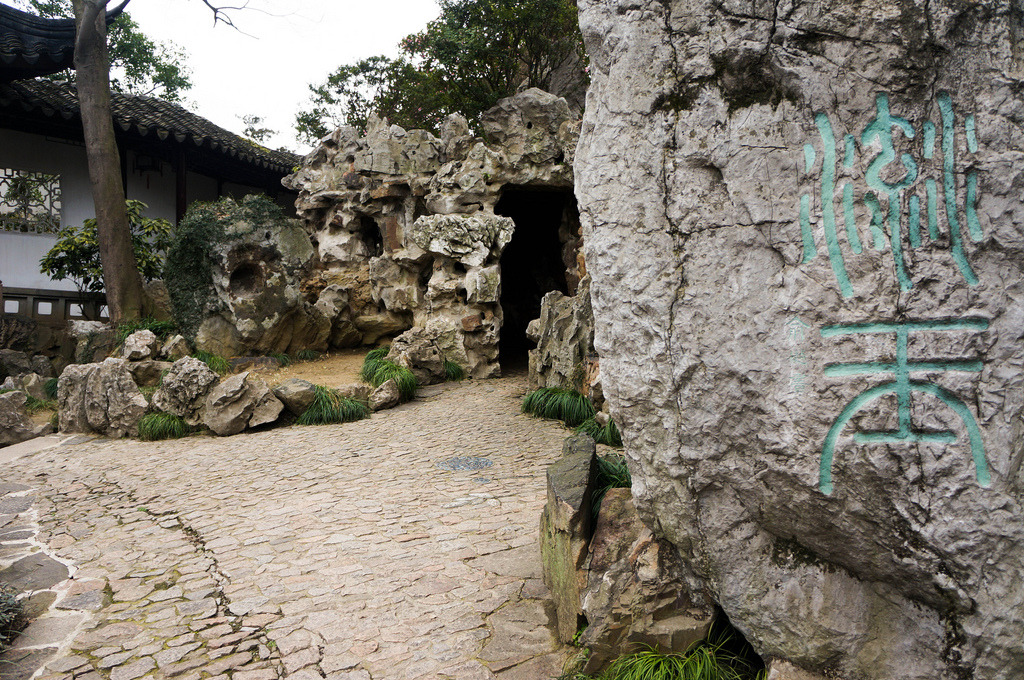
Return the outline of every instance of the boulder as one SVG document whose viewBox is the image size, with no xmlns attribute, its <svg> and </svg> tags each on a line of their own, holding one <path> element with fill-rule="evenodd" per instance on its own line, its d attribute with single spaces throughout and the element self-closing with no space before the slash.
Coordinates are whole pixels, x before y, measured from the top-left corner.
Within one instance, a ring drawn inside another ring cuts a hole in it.
<svg viewBox="0 0 1024 680">
<path fill-rule="evenodd" d="M 594 438 L 583 432 L 567 436 L 563 442 L 562 451 L 562 457 L 568 457 L 576 455 L 583 455 L 592 456 L 596 455 L 596 444 Z"/>
<path fill-rule="evenodd" d="M 174 362 L 162 380 L 160 388 L 153 394 L 152 401 L 153 406 L 161 411 L 182 417 L 189 425 L 196 426 L 203 420 L 203 411 L 207 394 L 218 379 L 217 374 L 210 369 L 207 364 L 193 357 L 185 357 Z"/>
<path fill-rule="evenodd" d="M 581 596 L 587 581 L 585 565 L 592 526 L 591 497 L 596 479 L 597 456 L 593 454 L 576 454 L 561 458 L 547 467 L 547 500 L 540 519 L 540 543 L 544 582 L 550 591 L 557 617 L 557 633 L 561 642 L 570 643 L 575 639 L 583 613 Z"/>
<path fill-rule="evenodd" d="M 69 335 L 76 341 L 74 360 L 79 364 L 87 364 L 101 361 L 112 353 L 117 345 L 117 332 L 108 324 L 96 321 L 69 321 L 68 326 Z"/>
<path fill-rule="evenodd" d="M 468 266 L 479 267 L 497 260 L 511 239 L 515 226 L 511 218 L 497 215 L 475 214 L 471 215 L 428 215 L 417 218 L 412 225 L 412 240 L 425 251 L 445 256 Z"/>
<path fill-rule="evenodd" d="M 22 389 L 30 396 L 40 401 L 47 401 L 49 398 L 46 393 L 45 389 L 46 379 L 35 373 L 28 373 L 17 379 L 20 384 L 20 389 Z"/>
<path fill-rule="evenodd" d="M 167 340 L 162 346 L 159 352 L 159 356 L 168 361 L 175 362 L 190 355 L 191 351 L 190 347 L 186 339 L 180 335 L 174 335 Z"/>
<path fill-rule="evenodd" d="M 37 353 L 30 358 L 30 363 L 32 372 L 37 374 L 46 379 L 55 377 L 55 373 L 53 363 L 48 357 Z"/>
<path fill-rule="evenodd" d="M 372 411 L 377 411 L 389 409 L 398 405 L 401 401 L 401 394 L 397 382 L 393 379 L 389 379 L 376 388 L 369 396 L 368 405 Z"/>
<path fill-rule="evenodd" d="M 31 420 L 25 406 L 27 395 L 21 391 L 0 394 L 0 448 L 25 441 L 35 436 L 35 426 Z"/>
<path fill-rule="evenodd" d="M 159 385 L 164 374 L 174 365 L 170 362 L 150 359 L 145 360 L 133 361 L 129 364 L 129 369 L 136 384 L 142 387 L 151 387 Z"/>
<path fill-rule="evenodd" d="M 569 106 L 565 99 L 536 88 L 530 88 L 511 97 L 499 101 L 497 105 L 484 113 L 480 120 L 480 127 L 485 140 L 504 151 L 510 165 L 557 163 L 564 159 L 559 133 L 561 125 L 570 119 Z"/>
<path fill-rule="evenodd" d="M 212 431 L 221 436 L 238 434 L 247 428 L 274 422 L 284 408 L 284 404 L 276 398 L 265 383 L 244 372 L 226 379 L 212 389 L 206 397 L 203 423 Z"/>
<path fill-rule="evenodd" d="M 766 680 L 827 680 L 824 676 L 817 673 L 813 673 L 800 668 L 789 662 L 782 660 L 772 660 L 769 666 L 769 672 Z"/>
<path fill-rule="evenodd" d="M 34 371 L 28 354 L 18 351 L 10 349 L 0 349 L 0 379 L 12 376 L 16 378 Z"/>
<path fill-rule="evenodd" d="M 445 358 L 441 350 L 424 329 L 412 329 L 395 338 L 386 359 L 411 370 L 421 386 L 439 383 L 444 381 L 444 362 Z"/>
<path fill-rule="evenodd" d="M 529 351 L 529 380 L 531 389 L 546 387 L 559 387 L 581 389 L 581 370 L 594 352 L 594 320 L 591 304 L 589 278 L 584 278 L 580 283 L 576 296 L 569 297 L 557 291 L 548 292 L 541 301 L 540 317 L 530 322 L 527 332 L 528 337 L 536 343 L 536 348 Z"/>
<path fill-rule="evenodd" d="M 117 438 L 137 434 L 138 424 L 148 408 L 148 403 L 133 380 L 126 359 L 107 358 L 104 362 L 80 365 L 69 365 L 62 373 L 58 383 L 58 399 L 60 430 L 67 432 L 94 432 L 110 437 Z"/>
<path fill-rule="evenodd" d="M 282 402 L 287 410 L 297 416 L 301 415 L 312 403 L 315 397 L 315 385 L 308 381 L 300 379 L 289 379 L 273 388 L 274 396 Z"/>
<path fill-rule="evenodd" d="M 1020 341 L 1024 302 L 1024 163 L 1020 163 L 1022 98 L 1019 15 L 952 0 L 881 5 L 873 0 L 789 3 L 683 2 L 665 4 L 580 0 L 580 20 L 593 75 L 575 165 L 604 393 L 629 446 L 638 514 L 677 548 L 694 590 L 711 596 L 761 656 L 787 662 L 816 675 L 864 680 L 1015 679 L 1024 677 L 1024 579 L 1024 427 L 1024 344 Z"/>
<path fill-rule="evenodd" d="M 580 637 L 579 643 L 591 651 L 583 673 L 595 674 L 614 658 L 648 647 L 683 652 L 706 638 L 715 619 L 715 608 L 701 598 L 696 603 L 691 599 L 682 563 L 674 546 L 664 540 L 656 539 L 640 520 L 633 504 L 630 489 L 618 488 L 607 490 L 602 501 L 590 546 L 590 556 L 586 567 L 587 581 L 581 598 L 583 611 L 589 625 Z"/>
<path fill-rule="evenodd" d="M 341 396 L 347 398 L 366 403 L 368 402 L 371 391 L 370 386 L 364 383 L 351 383 L 338 386 L 335 388 Z"/>
<path fill-rule="evenodd" d="M 120 358 L 132 361 L 138 361 L 148 359 L 156 355 L 160 347 L 160 342 L 157 336 L 151 330 L 140 330 L 132 333 L 126 338 L 120 350 L 119 354 Z"/>
</svg>

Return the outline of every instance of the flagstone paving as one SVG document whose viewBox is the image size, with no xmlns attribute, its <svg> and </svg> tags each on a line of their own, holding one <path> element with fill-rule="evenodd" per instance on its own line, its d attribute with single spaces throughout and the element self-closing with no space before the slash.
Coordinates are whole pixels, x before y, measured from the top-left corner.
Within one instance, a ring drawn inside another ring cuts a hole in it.
<svg viewBox="0 0 1024 680">
<path fill-rule="evenodd" d="M 0 566 L 38 574 L 32 606 L 46 610 L 0 661 L 1 678 L 36 677 L 87 680 L 156 678 L 238 680 L 367 680 L 427 678 L 533 680 L 557 676 L 565 653 L 552 634 L 547 593 L 540 579 L 538 520 L 545 497 L 545 466 L 558 455 L 566 432 L 556 423 L 526 417 L 518 411 L 526 380 L 514 377 L 428 388 L 418 400 L 360 422 L 334 426 L 282 428 L 224 438 L 201 436 L 166 443 L 78 438 L 0 464 Z M 453 457 L 486 459 L 492 466 L 467 470 L 465 463 L 438 467 Z"/>
</svg>

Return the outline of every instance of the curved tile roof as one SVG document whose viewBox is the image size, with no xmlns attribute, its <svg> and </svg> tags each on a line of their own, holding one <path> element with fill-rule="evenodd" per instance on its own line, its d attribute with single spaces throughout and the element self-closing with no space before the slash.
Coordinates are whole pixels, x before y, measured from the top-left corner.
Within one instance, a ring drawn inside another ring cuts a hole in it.
<svg viewBox="0 0 1024 680">
<path fill-rule="evenodd" d="M 152 97 L 112 93 L 112 111 L 116 130 L 151 140 L 172 141 L 184 146 L 211 151 L 260 169 L 288 174 L 301 162 L 301 157 L 288 152 L 276 151 L 260 146 L 205 119 L 188 111 L 179 105 Z M 77 95 L 74 86 L 66 83 L 39 79 L 0 83 L 0 110 L 14 110 L 55 120 L 70 121 L 80 117 Z"/>
</svg>

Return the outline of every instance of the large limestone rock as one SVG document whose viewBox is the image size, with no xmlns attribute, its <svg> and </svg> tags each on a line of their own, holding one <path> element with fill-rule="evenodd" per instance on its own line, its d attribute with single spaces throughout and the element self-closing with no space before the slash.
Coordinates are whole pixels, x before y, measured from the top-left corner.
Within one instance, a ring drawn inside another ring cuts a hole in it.
<svg viewBox="0 0 1024 680">
<path fill-rule="evenodd" d="M 194 320 L 194 343 L 197 349 L 226 357 L 255 354 L 292 353 L 305 349 L 325 350 L 332 323 L 302 294 L 301 281 L 315 266 L 316 252 L 308 236 L 297 221 L 285 218 L 265 197 L 246 197 L 240 204 L 226 198 L 217 203 L 213 212 L 207 212 L 210 232 L 221 234 L 206 259 L 187 261 L 185 246 L 170 250 L 169 261 L 180 267 L 196 268 L 189 274 L 197 279 L 207 277 L 209 284 L 206 290 L 196 291 L 173 279 L 167 281 L 177 317 Z M 203 215 L 201 206 L 195 214 Z"/>
<path fill-rule="evenodd" d="M 578 641 L 591 651 L 583 672 L 596 673 L 614 658 L 648 647 L 682 652 L 706 638 L 714 621 L 714 608 L 702 598 L 696 602 L 691 599 L 678 553 L 669 542 L 655 538 L 637 516 L 630 489 L 608 489 L 603 498 L 591 541 L 585 589 L 582 593 L 582 608 L 589 624 Z"/>
<path fill-rule="evenodd" d="M 109 358 L 99 363 L 67 366 L 58 380 L 58 407 L 60 430 L 67 432 L 94 432 L 114 438 L 137 434 L 138 424 L 148 407 L 148 403 L 133 379 L 126 359 Z"/>
<path fill-rule="evenodd" d="M 162 411 L 181 417 L 190 425 L 195 426 L 202 422 L 206 396 L 218 379 L 217 374 L 204 362 L 192 357 L 185 357 L 174 362 L 162 379 L 159 389 L 153 394 L 152 401 L 153 406 Z"/>
<path fill-rule="evenodd" d="M 214 387 L 207 395 L 203 415 L 203 423 L 212 431 L 221 436 L 226 436 L 241 433 L 244 429 L 274 422 L 285 407 L 265 383 L 258 379 L 250 376 L 247 371 L 230 377 Z"/>
<path fill-rule="evenodd" d="M 594 322 L 590 299 L 589 279 L 584 278 L 575 296 L 566 296 L 555 290 L 546 294 L 542 300 L 540 317 L 529 324 L 526 334 L 538 345 L 529 352 L 529 376 L 531 388 L 550 387 L 579 388 L 588 362 L 594 351 Z"/>
<path fill-rule="evenodd" d="M 10 349 L 0 349 L 0 380 L 10 377 L 18 377 L 33 372 L 32 363 L 27 353 Z"/>
<path fill-rule="evenodd" d="M 547 467 L 547 501 L 540 520 L 540 541 L 544 583 L 550 589 L 557 616 L 557 633 L 562 642 L 572 642 L 579 627 L 582 614 L 581 595 L 587 580 L 585 565 L 592 526 L 591 499 L 596 477 L 597 456 L 592 452 L 565 456 Z"/>
<path fill-rule="evenodd" d="M 418 218 L 413 224 L 412 237 L 415 243 L 425 251 L 447 256 L 468 266 L 481 267 L 484 263 L 497 259 L 510 240 L 515 227 L 511 218 L 501 216 L 476 214 L 468 216 L 454 215 L 431 215 Z"/>
<path fill-rule="evenodd" d="M 760 653 L 820 675 L 862 679 L 1024 678 L 1024 579 L 1024 482 L 1022 453 L 1024 262 L 1024 178 L 1019 14 L 1008 7 L 947 0 L 899 3 L 668 3 L 582 0 L 579 11 L 593 76 L 576 164 L 604 390 L 629 445 L 638 512 L 679 550 L 695 587 L 709 592 Z"/>
<path fill-rule="evenodd" d="M 34 437 L 35 427 L 31 420 L 25 407 L 27 396 L 22 390 L 0 394 L 0 448 L 25 441 Z"/>
<path fill-rule="evenodd" d="M 101 361 L 113 352 L 117 345 L 117 333 L 111 325 L 96 321 L 68 321 L 68 333 L 76 343 L 74 358 L 76 364 L 87 364 Z"/>
</svg>

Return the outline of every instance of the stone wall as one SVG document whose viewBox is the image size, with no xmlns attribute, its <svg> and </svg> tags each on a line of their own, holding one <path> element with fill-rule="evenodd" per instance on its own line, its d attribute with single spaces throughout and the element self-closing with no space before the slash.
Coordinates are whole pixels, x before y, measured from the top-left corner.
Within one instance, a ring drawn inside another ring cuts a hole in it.
<svg viewBox="0 0 1024 680">
<path fill-rule="evenodd" d="M 1024 676 L 1024 580 L 1024 526 L 1021 434 L 1024 296 L 1024 181 L 1021 18 L 1011 4 L 939 0 L 904 2 L 639 2 L 582 0 L 579 7 L 593 78 L 575 163 L 604 392 L 625 437 L 639 513 L 683 556 L 694 592 L 707 590 L 761 654 L 831 678 L 1008 680 Z"/>
<path fill-rule="evenodd" d="M 300 193 L 297 209 L 319 252 L 323 270 L 307 287 L 320 295 L 318 307 L 332 319 L 331 346 L 341 347 L 375 343 L 379 338 L 430 325 L 442 337 L 456 336 L 470 375 L 482 377 L 498 374 L 498 342 L 502 325 L 500 259 L 516 228 L 513 220 L 494 211 L 506 188 L 523 186 L 572 191 L 572 159 L 578 133 L 578 121 L 571 120 L 566 101 L 538 90 L 530 90 L 503 101 L 482 116 L 482 137 L 473 136 L 463 118 L 451 115 L 443 124 L 440 138 L 422 130 L 408 131 L 374 118 L 363 137 L 351 126 L 337 130 L 306 158 L 301 169 L 284 182 Z M 578 223 L 574 201 L 564 220 L 562 240 L 570 282 L 579 281 L 576 265 Z"/>
</svg>

